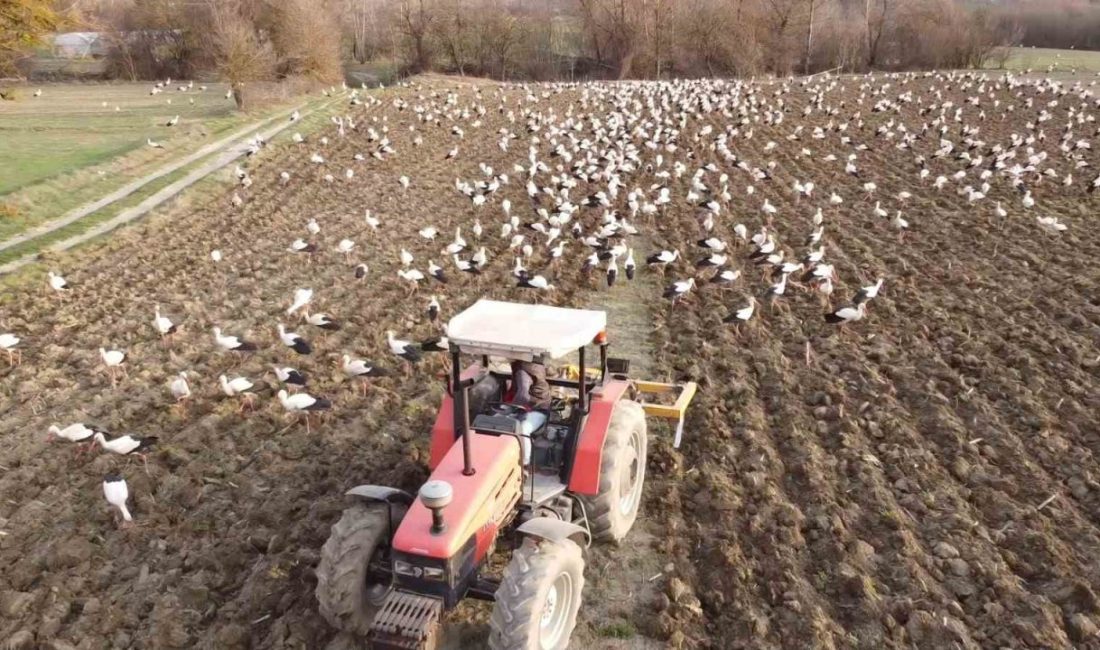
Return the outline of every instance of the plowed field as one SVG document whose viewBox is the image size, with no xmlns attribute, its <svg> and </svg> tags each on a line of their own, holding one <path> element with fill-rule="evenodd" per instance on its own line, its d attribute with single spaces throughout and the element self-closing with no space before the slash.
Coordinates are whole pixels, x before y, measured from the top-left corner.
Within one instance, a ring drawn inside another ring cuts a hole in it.
<svg viewBox="0 0 1100 650">
<path fill-rule="evenodd" d="M 328 629 L 313 598 L 318 551 L 344 505 L 343 490 L 364 482 L 415 489 L 426 477 L 428 432 L 443 389 L 436 355 L 406 376 L 386 344 L 386 330 L 417 342 L 443 333 L 441 323 L 480 297 L 610 308 L 610 318 L 646 322 L 624 343 L 656 378 L 700 382 L 681 449 L 671 449 L 667 428 L 655 427 L 644 521 L 634 548 L 594 551 L 575 647 L 804 648 L 1100 648 L 1100 345 L 1100 193 L 1085 192 L 1100 167 L 1095 151 L 1076 144 L 1095 137 L 1097 99 L 1085 85 L 958 74 L 797 79 L 782 81 L 517 87 L 434 79 L 392 89 L 347 109 L 355 127 L 265 149 L 250 164 L 251 188 L 228 187 L 24 274 L 0 296 L 0 330 L 21 336 L 22 364 L 9 368 L 0 354 L 0 648 L 317 648 L 356 643 Z M 824 261 L 835 266 L 835 292 L 824 299 L 795 271 L 782 298 L 761 299 L 777 278 L 754 264 L 735 224 L 753 234 L 765 225 L 789 263 L 805 256 L 816 209 L 822 209 Z M 546 291 L 516 288 L 502 202 L 525 224 L 549 222 L 567 198 L 564 255 L 552 263 L 544 234 L 519 227 L 534 251 L 522 263 L 556 287 Z M 49 424 L 93 423 L 111 432 L 159 436 L 148 464 L 45 440 Z M 310 376 L 309 393 L 333 400 L 333 410 L 306 430 L 271 396 L 273 363 L 293 365 Z M 597 234 L 611 209 L 629 225 L 601 242 L 633 248 L 639 278 L 606 288 L 603 262 L 586 276 L 587 237 Z M 136 526 L 121 529 L 99 486 L 109 471 L 121 471 L 129 483 Z M 727 268 L 743 272 L 729 287 L 708 282 L 715 271 L 693 267 L 706 236 L 729 243 Z M 448 619 L 453 644 L 481 647 L 489 609 L 466 605 Z M 364 396 L 339 371 L 343 353 L 376 361 L 393 371 Z M 324 333 L 285 313 L 296 288 L 314 289 L 313 308 L 342 321 L 342 330 Z M 834 326 L 822 318 L 879 277 L 885 282 L 860 321 Z M 469 245 L 464 260 L 484 245 L 489 260 L 478 278 L 462 274 L 443 250 L 459 226 Z M 223 396 L 216 380 L 223 373 L 267 384 L 252 413 Z M 429 258 L 447 270 L 446 286 L 427 279 L 415 295 L 397 274 L 401 248 L 426 275 Z M 242 359 L 214 345 L 213 326 L 257 343 L 259 351 Z M 296 357 L 276 336 L 280 321 L 312 340 L 314 353 Z M 127 351 L 128 375 L 112 386 L 98 348 Z M 494 180 L 501 186 L 478 208 L 454 184 Z M 193 398 L 177 408 L 166 386 L 181 371 L 189 371 Z M 660 294 L 667 284 L 694 276 L 698 285 L 674 307 Z M 164 345 L 151 324 L 155 304 L 180 328 Z M 740 329 L 722 321 L 753 295 L 762 301 Z M 643 261 L 663 248 L 683 254 L 661 274 Z M 335 246 L 344 237 L 355 242 L 350 262 L 370 265 L 362 281 Z M 62 272 L 72 288 L 60 298 L 45 283 L 46 270 Z M 424 311 L 431 293 L 440 297 L 443 316 L 432 324 Z M 286 250 L 299 237 L 318 247 L 311 259 Z M 1057 217 L 1067 230 L 1052 233 L 1036 217 Z M 794 182 L 816 184 L 809 197 L 793 191 Z M 902 235 L 892 222 L 898 210 L 910 225 Z M 529 176 L 540 191 L 536 206 L 525 189 Z M 579 204 L 604 191 L 608 206 Z M 720 207 L 705 231 L 708 200 Z M 430 225 L 440 232 L 432 242 L 417 233 Z M 374 159 L 383 137 L 395 151 Z"/>
</svg>

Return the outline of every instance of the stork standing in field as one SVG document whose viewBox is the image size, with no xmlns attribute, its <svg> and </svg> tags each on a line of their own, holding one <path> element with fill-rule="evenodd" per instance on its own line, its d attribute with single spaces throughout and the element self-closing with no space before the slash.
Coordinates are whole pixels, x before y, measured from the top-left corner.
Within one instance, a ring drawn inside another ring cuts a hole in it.
<svg viewBox="0 0 1100 650">
<path fill-rule="evenodd" d="M 305 393 L 296 393 L 289 396 L 286 390 L 280 390 L 277 395 L 278 398 L 283 407 L 289 414 L 304 415 L 307 429 L 307 434 L 311 432 L 310 419 L 309 417 L 310 413 L 328 410 L 331 408 L 331 402 L 325 399 L 317 398 Z"/>
<path fill-rule="evenodd" d="M 128 456 L 135 455 L 141 457 L 147 474 L 148 472 L 147 455 L 159 439 L 155 437 L 137 437 L 129 434 L 109 439 L 101 432 L 96 432 L 93 437 L 96 443 L 106 450 L 119 455 Z"/>
<path fill-rule="evenodd" d="M 224 394 L 228 397 L 235 397 L 239 396 L 241 398 L 238 412 L 243 412 L 246 407 L 250 410 L 254 410 L 254 405 L 253 403 L 255 396 L 252 390 L 255 384 L 245 377 L 235 377 L 229 380 L 225 374 L 219 376 L 219 384 Z"/>
<path fill-rule="evenodd" d="M 395 338 L 395 331 L 387 331 L 387 340 L 391 353 L 405 361 L 405 372 L 406 376 L 411 375 L 412 365 L 419 362 L 422 357 L 421 350 L 414 344 L 408 341 Z"/>
<path fill-rule="evenodd" d="M 48 284 L 58 297 L 61 298 L 69 291 L 69 285 L 66 279 L 53 271 L 48 271 Z"/>
<path fill-rule="evenodd" d="M 667 251 L 669 250 L 662 250 L 657 253 L 651 255 L 646 258 L 646 264 L 648 268 L 660 270 L 663 276 L 668 265 L 679 259 L 680 255 L 679 250 Z"/>
<path fill-rule="evenodd" d="M 736 330 L 740 333 L 740 329 L 750 322 L 755 312 L 756 304 L 756 298 L 750 295 L 748 303 L 745 307 L 739 308 L 726 317 L 723 322 L 734 325 Z"/>
<path fill-rule="evenodd" d="M 126 353 L 118 350 L 107 350 L 101 347 L 99 351 L 100 356 L 103 363 L 107 369 L 113 386 L 117 384 L 117 374 L 120 370 L 123 375 L 127 375 L 124 363 L 127 357 Z"/>
<path fill-rule="evenodd" d="M 678 281 L 673 282 L 670 286 L 668 286 L 663 294 L 665 298 L 671 298 L 673 309 L 678 302 L 682 300 L 697 284 L 693 277 L 686 280 Z"/>
<path fill-rule="evenodd" d="M 325 331 L 337 331 L 341 329 L 341 324 L 337 321 L 333 319 L 327 314 L 319 312 L 315 313 L 311 313 L 307 311 L 305 315 L 306 322 L 310 325 Z"/>
<path fill-rule="evenodd" d="M 825 315 L 826 322 L 833 324 L 841 324 L 853 322 L 860 320 L 865 316 L 868 302 L 859 302 L 854 306 L 845 306 Z"/>
<path fill-rule="evenodd" d="M 56 424 L 52 424 L 48 429 L 47 436 L 47 440 L 50 441 L 60 438 L 75 443 L 86 443 L 78 447 L 78 450 L 87 450 L 93 442 L 93 438 L 96 433 L 105 433 L 103 430 L 93 425 L 86 425 L 82 423 L 75 423 L 62 428 Z"/>
<path fill-rule="evenodd" d="M 175 400 L 177 405 L 182 405 L 191 395 L 191 391 L 187 377 L 186 371 L 181 371 L 169 384 L 169 390 Z"/>
<path fill-rule="evenodd" d="M 1062 232 L 1067 230 L 1067 226 L 1059 221 L 1058 217 L 1050 216 L 1048 217 L 1037 217 L 1038 224 L 1045 230 L 1054 234 L 1059 234 Z"/>
<path fill-rule="evenodd" d="M 272 369 L 278 381 L 292 390 L 290 391 L 295 391 L 306 386 L 307 380 L 305 375 L 292 367 L 272 365 Z"/>
<path fill-rule="evenodd" d="M 0 334 L 0 349 L 6 353 L 9 361 L 9 368 L 17 365 L 16 359 L 18 359 L 18 364 L 22 362 L 21 350 L 18 350 L 17 347 L 21 340 L 21 338 L 11 333 Z"/>
<path fill-rule="evenodd" d="M 295 290 L 292 301 L 292 303 L 286 311 L 287 315 L 292 315 L 300 309 L 306 306 L 311 302 L 313 295 L 312 289 L 300 288 Z"/>
<path fill-rule="evenodd" d="M 305 338 L 294 332 L 288 332 L 283 324 L 279 323 L 277 327 L 278 334 L 280 339 L 285 346 L 293 350 L 300 355 L 310 355 L 313 349 Z"/>
<path fill-rule="evenodd" d="M 355 242 L 345 238 L 339 242 L 335 251 L 345 256 L 345 261 L 349 266 L 351 263 L 351 254 L 355 246 Z"/>
<path fill-rule="evenodd" d="M 352 379 L 360 379 L 359 385 L 363 396 L 366 397 L 369 389 L 371 378 L 382 377 L 386 376 L 388 373 L 374 364 L 362 359 L 354 359 L 349 355 L 345 354 L 342 358 L 342 370 L 346 376 Z"/>
<path fill-rule="evenodd" d="M 399 269 L 397 272 L 398 277 L 407 282 L 409 289 L 407 295 L 411 295 L 417 291 L 419 287 L 419 283 L 424 280 L 424 276 L 422 272 L 417 269 Z"/>
<path fill-rule="evenodd" d="M 256 345 L 252 343 L 231 335 L 223 335 L 222 331 L 220 327 L 214 327 L 213 330 L 216 344 L 223 349 L 239 353 L 256 351 Z"/>
<path fill-rule="evenodd" d="M 549 291 L 555 289 L 554 284 L 550 283 L 543 275 L 526 276 L 518 278 L 517 287 L 533 289 L 544 291 Z"/>
<path fill-rule="evenodd" d="M 443 268 L 435 264 L 433 260 L 429 260 L 428 270 L 429 274 L 433 279 L 442 284 L 446 284 L 448 282 Z"/>
<path fill-rule="evenodd" d="M 129 497 L 129 493 L 126 481 L 120 475 L 111 473 L 105 476 L 102 486 L 105 498 L 110 505 L 118 509 L 122 515 L 124 527 L 129 525 L 132 521 L 132 516 L 127 506 L 127 502 Z"/>
<path fill-rule="evenodd" d="M 176 325 L 169 319 L 163 316 L 160 311 L 159 305 L 155 305 L 154 312 L 154 318 L 152 323 L 161 338 L 162 342 L 166 342 L 177 330 Z"/>
<path fill-rule="evenodd" d="M 879 278 L 874 284 L 863 287 L 859 290 L 853 300 L 854 305 L 858 305 L 867 302 L 877 297 L 882 288 L 884 282 L 884 278 Z"/>
<path fill-rule="evenodd" d="M 312 254 L 317 250 L 316 245 L 308 242 L 300 238 L 298 238 L 291 243 L 287 250 L 293 253 L 302 253 L 306 255 L 307 263 L 312 263 Z"/>
</svg>

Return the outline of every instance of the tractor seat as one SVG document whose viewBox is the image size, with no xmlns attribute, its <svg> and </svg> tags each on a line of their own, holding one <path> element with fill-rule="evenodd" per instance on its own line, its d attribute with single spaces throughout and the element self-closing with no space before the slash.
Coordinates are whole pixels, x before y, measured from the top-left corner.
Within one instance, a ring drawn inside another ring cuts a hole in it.
<svg viewBox="0 0 1100 650">
<path fill-rule="evenodd" d="M 489 411 L 489 405 L 499 401 L 503 394 L 503 381 L 497 376 L 490 372 L 486 372 L 483 376 L 476 381 L 468 390 L 469 411 L 472 415 Z"/>
</svg>

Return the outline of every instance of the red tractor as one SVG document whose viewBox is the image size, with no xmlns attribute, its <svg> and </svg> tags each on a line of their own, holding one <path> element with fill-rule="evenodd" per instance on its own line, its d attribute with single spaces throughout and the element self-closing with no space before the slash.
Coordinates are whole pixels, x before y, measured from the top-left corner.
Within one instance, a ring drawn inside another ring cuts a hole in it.
<svg viewBox="0 0 1100 650">
<path fill-rule="evenodd" d="M 448 323 L 452 368 L 447 393 L 432 430 L 429 478 L 417 496 L 392 487 L 361 485 L 346 492 L 352 500 L 322 549 L 316 591 L 320 612 L 334 627 L 367 637 L 373 649 L 434 649 L 442 615 L 468 596 L 494 602 L 488 646 L 495 650 L 566 649 L 576 622 L 584 584 L 584 550 L 593 542 L 621 542 L 634 524 L 642 498 L 647 452 L 646 413 L 678 419 L 677 445 L 695 384 L 675 385 L 630 380 L 626 362 L 608 358 L 605 312 L 481 300 Z M 577 365 L 567 367 L 564 378 L 548 379 L 553 399 L 537 414 L 506 401 L 516 377 L 491 368 L 490 359 L 541 363 L 577 352 Z M 511 550 L 511 560 L 500 576 L 491 574 L 488 560 L 499 547 Z M 669 393 L 675 403 L 641 404 L 638 400 L 651 393 Z M 598 347 L 598 366 L 590 369 L 585 351 L 590 344 Z M 463 355 L 475 357 L 478 361 L 463 368 Z"/>
</svg>

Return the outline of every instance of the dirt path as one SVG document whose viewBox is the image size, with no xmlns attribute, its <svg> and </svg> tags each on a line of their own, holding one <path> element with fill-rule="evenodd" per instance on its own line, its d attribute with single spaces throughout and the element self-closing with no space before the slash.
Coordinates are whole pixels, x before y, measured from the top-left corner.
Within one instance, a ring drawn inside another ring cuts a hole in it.
<svg viewBox="0 0 1100 650">
<path fill-rule="evenodd" d="M 180 180 L 164 188 L 137 205 L 121 212 L 112 219 L 96 226 L 83 233 L 48 247 L 52 251 L 64 251 L 142 216 L 198 181 L 243 155 L 248 150 L 243 140 L 282 116 L 282 111 L 250 125 L 175 161 L 150 174 L 135 180 L 97 200 L 77 208 L 56 219 L 43 223 L 0 243 L 0 252 L 53 233 L 133 194 L 147 185 L 205 157 L 215 154 L 220 154 Z M 32 253 L 0 267 L 0 274 L 16 270 L 35 258 L 38 253 Z M 266 141 L 291 125 L 285 120 L 280 125 L 261 133 Z M 330 106 L 338 100 L 333 99 L 303 113 L 304 117 Z M 304 111 L 310 102 L 306 102 L 292 110 Z"/>
<path fill-rule="evenodd" d="M 586 584 L 582 612 L 573 643 L 577 647 L 605 650 L 620 649 L 642 650 L 666 647 L 656 615 L 661 609 L 663 593 L 667 586 L 666 568 L 672 560 L 661 544 L 667 532 L 666 511 L 661 502 L 668 492 L 667 482 L 657 470 L 660 463 L 651 461 L 648 465 L 642 510 L 633 528 L 621 547 L 592 547 L 586 567 Z M 593 272 L 600 277 L 600 288 L 588 301 L 587 308 L 606 310 L 608 317 L 608 334 L 611 356 L 629 360 L 631 377 L 658 380 L 662 378 L 652 354 L 653 315 L 650 307 L 659 304 L 660 286 L 651 274 L 640 273 L 631 283 L 621 274 L 615 286 L 608 290 L 601 274 Z M 650 458 L 661 459 L 671 450 L 672 428 L 660 420 L 648 417 Z"/>
</svg>

